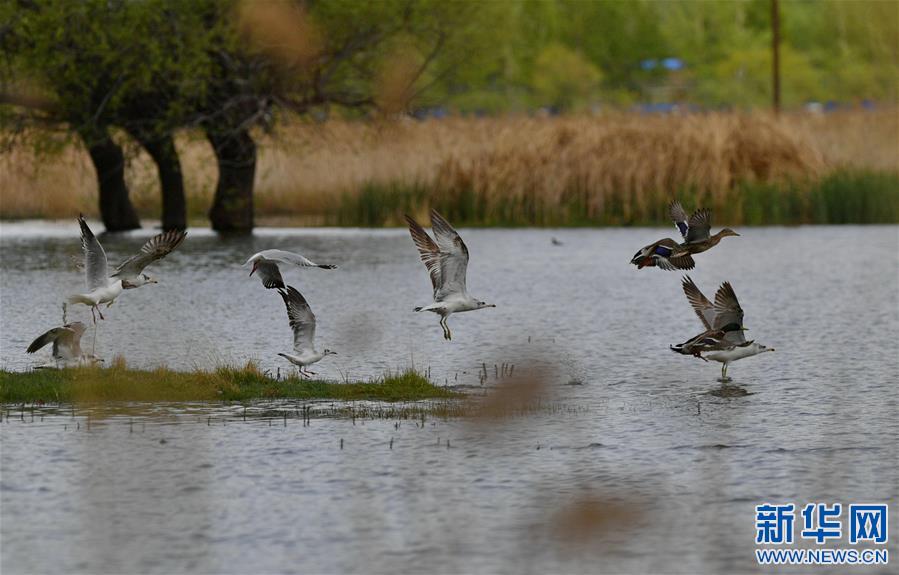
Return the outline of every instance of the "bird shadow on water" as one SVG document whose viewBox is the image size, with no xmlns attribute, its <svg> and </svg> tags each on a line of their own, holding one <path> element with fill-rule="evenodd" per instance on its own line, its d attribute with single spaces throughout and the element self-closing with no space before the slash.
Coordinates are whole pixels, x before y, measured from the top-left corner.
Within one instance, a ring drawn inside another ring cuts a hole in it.
<svg viewBox="0 0 899 575">
<path fill-rule="evenodd" d="M 731 383 L 731 379 L 724 380 L 718 379 L 721 385 L 706 392 L 702 395 L 709 395 L 723 398 L 746 397 L 744 396 L 754 395 L 754 392 L 747 391 L 747 389 Z"/>
</svg>

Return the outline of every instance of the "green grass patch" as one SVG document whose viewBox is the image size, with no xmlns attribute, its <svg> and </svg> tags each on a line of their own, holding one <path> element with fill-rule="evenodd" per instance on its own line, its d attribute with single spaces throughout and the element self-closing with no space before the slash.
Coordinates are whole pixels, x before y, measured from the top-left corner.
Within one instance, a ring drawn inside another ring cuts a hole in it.
<svg viewBox="0 0 899 575">
<path fill-rule="evenodd" d="M 566 189 L 559 200 L 547 198 L 536 189 L 516 195 L 493 194 L 467 186 L 429 189 L 421 185 L 367 185 L 357 194 L 345 194 L 336 207 L 336 212 L 324 219 L 334 225 L 371 227 L 404 225 L 403 213 L 421 214 L 433 206 L 457 226 L 478 227 L 494 226 L 579 227 L 604 226 L 669 225 L 667 202 L 676 197 L 690 210 L 696 207 L 708 207 L 714 211 L 715 222 L 722 225 L 878 224 L 899 224 L 899 173 L 858 170 L 842 170 L 817 178 L 776 183 L 753 181 L 735 182 L 730 188 L 712 192 L 690 188 L 678 190 L 645 190 L 640 196 L 614 194 L 597 201 L 590 189 L 581 185 Z"/>
<path fill-rule="evenodd" d="M 271 377 L 250 364 L 241 368 L 225 367 L 210 371 L 180 372 L 167 369 L 137 370 L 114 366 L 109 368 L 77 368 L 23 372 L 0 371 L 0 403 L 67 403 L 107 401 L 239 401 L 259 399 L 309 399 L 407 401 L 460 398 L 460 394 L 434 385 L 419 373 L 409 370 L 396 374 L 389 374 L 375 381 L 341 383 L 292 377 L 278 380 Z"/>
</svg>

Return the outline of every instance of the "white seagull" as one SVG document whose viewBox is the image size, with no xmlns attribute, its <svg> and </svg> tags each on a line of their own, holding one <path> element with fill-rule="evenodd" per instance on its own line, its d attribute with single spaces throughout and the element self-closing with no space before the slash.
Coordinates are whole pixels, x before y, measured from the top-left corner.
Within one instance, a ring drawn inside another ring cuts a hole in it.
<svg viewBox="0 0 899 575">
<path fill-rule="evenodd" d="M 31 355 L 52 342 L 52 356 L 58 366 L 61 361 L 65 365 L 79 365 L 85 363 L 95 363 L 102 360 L 91 354 L 87 354 L 82 351 L 80 344 L 81 338 L 87 328 L 83 322 L 75 322 L 58 327 L 52 328 L 34 340 L 26 350 Z"/>
<path fill-rule="evenodd" d="M 268 289 L 286 287 L 280 272 L 279 264 L 289 264 L 301 267 L 315 267 L 323 269 L 337 269 L 336 265 L 315 263 L 301 255 L 292 252 L 276 249 L 270 249 L 256 253 L 245 262 L 244 267 L 252 264 L 251 277 L 256 271 L 262 283 Z"/>
<path fill-rule="evenodd" d="M 146 242 L 138 253 L 121 263 L 115 270 L 112 276 L 108 275 L 107 257 L 102 246 L 88 226 L 82 215 L 78 219 L 81 230 L 81 238 L 84 255 L 84 267 L 88 292 L 70 296 L 67 301 L 70 304 L 83 304 L 91 307 L 93 316 L 95 311 L 104 320 L 98 306 L 104 303 L 111 306 L 124 289 L 132 289 L 151 283 L 159 283 L 155 279 L 141 272 L 150 264 L 164 257 L 178 246 L 186 236 L 186 231 L 171 231 L 158 234 Z M 96 324 L 96 314 L 93 320 Z"/>
<path fill-rule="evenodd" d="M 725 326 L 733 324 L 742 325 L 744 313 L 729 282 L 723 282 L 716 294 L 714 304 L 705 297 L 689 276 L 684 276 L 682 282 L 685 295 L 702 323 L 707 330 L 720 330 Z M 726 374 L 729 363 L 765 352 L 774 352 L 776 349 L 751 341 L 746 341 L 743 329 L 729 330 L 713 348 L 700 357 L 722 363 L 721 383 L 726 383 L 730 381 Z"/>
<path fill-rule="evenodd" d="M 434 303 L 421 307 L 415 307 L 414 311 L 431 311 L 441 316 L 440 324 L 443 329 L 445 340 L 452 340 L 451 332 L 446 322 L 449 316 L 454 313 L 476 310 L 496 306 L 473 298 L 466 292 L 466 274 L 469 257 L 468 249 L 457 232 L 439 213 L 431 209 L 431 221 L 434 241 L 412 217 L 405 215 L 411 236 L 429 273 L 432 282 Z"/>
<path fill-rule="evenodd" d="M 326 349 L 320 352 L 314 350 L 314 342 L 316 319 L 309 305 L 300 292 L 291 286 L 278 289 L 287 309 L 289 324 L 294 334 L 294 348 L 295 354 L 277 353 L 298 367 L 298 373 L 303 376 L 315 375 L 315 373 L 303 369 L 309 365 L 319 361 L 328 355 L 336 355 L 336 352 Z"/>
</svg>

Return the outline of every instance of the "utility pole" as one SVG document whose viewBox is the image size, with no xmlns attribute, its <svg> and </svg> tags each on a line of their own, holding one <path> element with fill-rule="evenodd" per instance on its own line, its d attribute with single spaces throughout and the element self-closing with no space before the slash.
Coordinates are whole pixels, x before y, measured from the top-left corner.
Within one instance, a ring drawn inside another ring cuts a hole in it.
<svg viewBox="0 0 899 575">
<path fill-rule="evenodd" d="M 772 38 L 772 65 L 773 109 L 775 114 L 779 114 L 781 105 L 780 66 L 780 25 L 779 0 L 771 0 L 771 16 Z"/>
</svg>

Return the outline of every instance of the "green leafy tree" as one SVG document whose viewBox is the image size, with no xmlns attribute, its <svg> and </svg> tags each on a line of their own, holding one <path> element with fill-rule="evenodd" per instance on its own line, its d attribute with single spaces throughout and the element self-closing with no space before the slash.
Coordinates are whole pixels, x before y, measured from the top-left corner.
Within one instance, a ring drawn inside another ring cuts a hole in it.
<svg viewBox="0 0 899 575">
<path fill-rule="evenodd" d="M 537 104 L 552 106 L 562 111 L 570 111 L 589 105 L 596 96 L 602 76 L 599 70 L 589 61 L 578 53 L 559 44 L 551 44 L 542 51 L 535 62 L 533 84 Z"/>
</svg>

